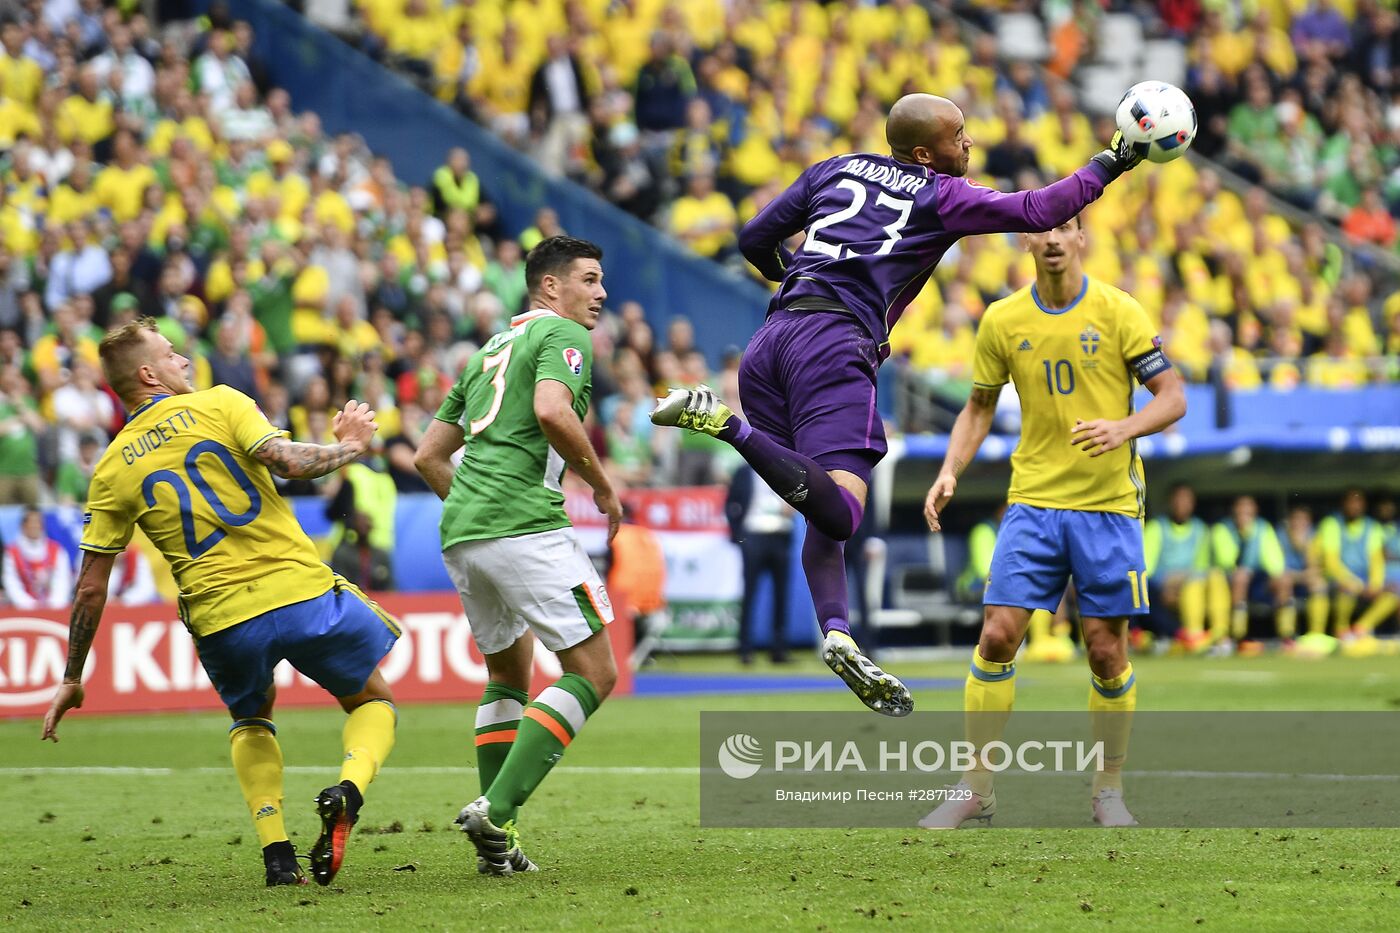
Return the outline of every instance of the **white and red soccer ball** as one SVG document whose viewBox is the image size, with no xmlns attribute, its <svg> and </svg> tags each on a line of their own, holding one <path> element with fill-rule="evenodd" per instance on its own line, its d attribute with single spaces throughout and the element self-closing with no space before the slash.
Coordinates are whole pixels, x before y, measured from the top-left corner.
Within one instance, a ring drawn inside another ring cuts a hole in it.
<svg viewBox="0 0 1400 933">
<path fill-rule="evenodd" d="M 1162 81 L 1145 81 L 1131 87 L 1119 103 L 1115 116 L 1118 128 L 1135 150 L 1154 163 L 1170 162 L 1184 154 L 1197 134 L 1197 119 L 1194 106 L 1189 98 L 1180 88 Z"/>
</svg>

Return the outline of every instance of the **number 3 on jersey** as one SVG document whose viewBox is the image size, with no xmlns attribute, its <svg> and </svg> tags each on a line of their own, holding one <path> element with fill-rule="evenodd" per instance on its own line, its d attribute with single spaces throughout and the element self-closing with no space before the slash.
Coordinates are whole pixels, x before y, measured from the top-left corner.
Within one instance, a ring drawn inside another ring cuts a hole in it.
<svg viewBox="0 0 1400 933">
<path fill-rule="evenodd" d="M 867 201 L 867 187 L 847 177 L 839 181 L 837 187 L 851 192 L 852 198 L 851 204 L 814 222 L 808 230 L 803 249 L 822 253 L 835 259 L 859 254 L 848 246 L 820 239 L 817 235 L 819 231 L 846 221 L 860 213 Z M 914 204 L 911 200 L 892 197 L 882 190 L 875 200 L 876 206 L 890 209 L 898 213 L 898 218 L 883 227 L 887 237 L 873 255 L 884 255 L 890 252 L 895 242 L 902 238 L 902 230 L 909 218 Z"/>
<path fill-rule="evenodd" d="M 505 378 L 513 344 L 507 344 L 500 352 L 484 357 L 482 361 L 482 373 L 495 371 L 490 381 L 493 393 L 491 403 L 486 414 L 470 423 L 470 435 L 475 436 L 485 429 L 495 420 L 499 413 L 505 389 Z"/>
</svg>

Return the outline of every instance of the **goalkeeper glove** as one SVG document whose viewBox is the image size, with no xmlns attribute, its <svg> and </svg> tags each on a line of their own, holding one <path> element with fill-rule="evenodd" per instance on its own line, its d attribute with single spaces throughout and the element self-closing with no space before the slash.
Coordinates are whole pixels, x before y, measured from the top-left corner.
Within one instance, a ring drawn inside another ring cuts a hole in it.
<svg viewBox="0 0 1400 933">
<path fill-rule="evenodd" d="M 1125 137 L 1121 130 L 1117 130 L 1110 141 L 1109 147 L 1092 157 L 1091 161 L 1096 162 L 1108 172 L 1110 180 L 1115 179 L 1126 171 L 1138 165 L 1144 158 L 1143 154 L 1137 151 Z"/>
</svg>

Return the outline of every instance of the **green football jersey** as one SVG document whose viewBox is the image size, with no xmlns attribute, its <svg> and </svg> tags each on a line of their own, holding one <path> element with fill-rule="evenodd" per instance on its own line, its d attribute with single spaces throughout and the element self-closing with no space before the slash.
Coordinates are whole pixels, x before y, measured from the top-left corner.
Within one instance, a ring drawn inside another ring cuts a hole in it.
<svg viewBox="0 0 1400 933">
<path fill-rule="evenodd" d="M 548 379 L 563 383 L 573 392 L 573 409 L 581 419 L 586 414 L 591 390 L 591 338 L 584 326 L 548 310 L 536 310 L 513 317 L 510 328 L 492 337 L 470 360 L 438 411 L 437 419 L 461 425 L 466 435 L 464 454 L 445 502 L 440 526 L 443 549 L 464 541 L 520 536 L 569 526 L 560 483 L 567 464 L 549 444 L 534 414 L 535 383 Z"/>
</svg>

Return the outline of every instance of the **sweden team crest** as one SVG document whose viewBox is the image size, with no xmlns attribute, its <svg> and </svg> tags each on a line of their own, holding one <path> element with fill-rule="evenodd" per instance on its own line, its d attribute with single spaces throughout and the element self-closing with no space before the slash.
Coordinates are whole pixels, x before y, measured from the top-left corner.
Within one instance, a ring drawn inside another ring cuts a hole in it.
<svg viewBox="0 0 1400 933">
<path fill-rule="evenodd" d="M 1080 340 L 1082 349 L 1085 354 L 1093 355 L 1097 352 L 1101 338 L 1099 333 L 1091 326 L 1084 328 L 1080 335 Z"/>
</svg>

